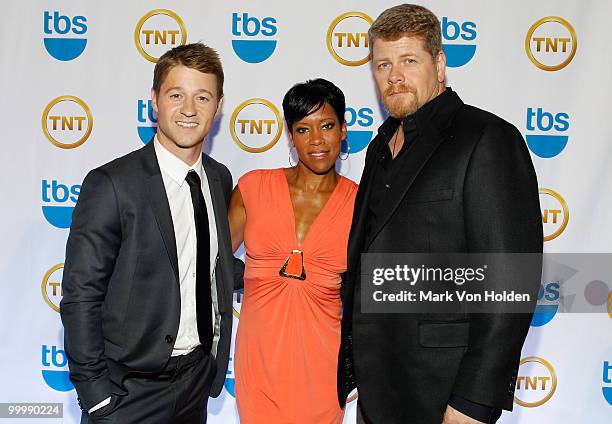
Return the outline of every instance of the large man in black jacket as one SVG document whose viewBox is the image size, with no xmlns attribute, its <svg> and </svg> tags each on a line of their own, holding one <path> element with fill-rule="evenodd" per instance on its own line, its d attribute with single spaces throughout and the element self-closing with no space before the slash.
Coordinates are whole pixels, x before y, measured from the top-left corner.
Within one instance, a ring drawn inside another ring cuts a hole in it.
<svg viewBox="0 0 612 424">
<path fill-rule="evenodd" d="M 356 386 L 359 393 L 358 421 L 377 423 L 404 423 L 419 424 L 495 422 L 503 409 L 511 410 L 520 354 L 530 323 L 531 314 L 384 314 L 362 313 L 361 254 L 405 252 L 432 253 L 541 252 L 543 240 L 536 175 L 523 139 L 515 126 L 490 113 L 464 104 L 456 93 L 445 86 L 445 57 L 441 47 L 440 22 L 428 9 L 413 5 L 400 5 L 384 11 L 372 25 L 369 34 L 373 75 L 383 104 L 390 114 L 369 146 L 355 208 L 348 249 L 348 269 L 342 288 L 344 307 L 338 381 L 339 399 L 342 406 L 349 391 Z M 537 274 L 530 286 L 532 295 L 538 292 L 539 280 Z M 496 286 L 508 289 L 509 282 L 498 281 Z"/>
<path fill-rule="evenodd" d="M 232 185 L 231 175 L 227 168 L 202 152 L 202 145 L 211 129 L 223 95 L 223 70 L 216 52 L 202 43 L 175 47 L 161 57 L 155 67 L 152 94 L 153 106 L 158 115 L 158 132 L 147 146 L 91 171 L 84 180 L 67 242 L 61 310 L 70 375 L 80 399 L 84 422 L 103 423 L 200 423 L 206 421 L 206 405 L 209 395 L 217 397 L 225 381 L 232 330 L 232 296 L 235 268 L 239 277 L 242 269 L 232 256 L 227 211 Z"/>
</svg>

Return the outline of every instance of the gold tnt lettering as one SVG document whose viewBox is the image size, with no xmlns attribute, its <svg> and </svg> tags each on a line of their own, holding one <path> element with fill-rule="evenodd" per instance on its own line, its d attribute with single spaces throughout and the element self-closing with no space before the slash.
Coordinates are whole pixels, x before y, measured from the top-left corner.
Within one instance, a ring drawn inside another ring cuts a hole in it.
<svg viewBox="0 0 612 424">
<path fill-rule="evenodd" d="M 68 116 L 70 117 L 62 116 L 49 116 L 48 119 L 50 119 L 52 123 L 51 127 L 53 130 L 57 130 L 59 125 L 63 131 L 68 130 L 74 130 L 75 123 L 76 121 L 76 128 L 79 132 L 83 130 L 83 124 L 87 118 L 84 116 Z"/>
<path fill-rule="evenodd" d="M 553 210 L 545 209 L 542 214 L 542 222 L 543 224 L 547 224 L 549 220 L 549 214 L 552 215 L 552 224 L 556 224 L 558 220 L 558 215 L 560 215 L 562 211 L 560 210 Z"/>
<path fill-rule="evenodd" d="M 519 376 L 517 379 L 516 388 L 517 390 L 546 390 L 547 383 L 551 380 L 551 377 L 539 377 Z M 538 389 L 538 381 L 541 383 L 540 388 Z M 524 385 L 521 384 L 524 382 Z"/>
<path fill-rule="evenodd" d="M 52 287 L 51 288 L 52 296 L 57 296 L 58 294 L 58 288 L 63 296 L 63 291 L 61 288 L 61 283 L 59 282 L 48 282 L 48 286 Z"/>
<path fill-rule="evenodd" d="M 161 31 L 157 30 L 142 30 L 142 32 L 145 36 L 145 44 L 152 44 L 152 43 L 156 45 L 161 44 L 166 44 L 168 35 L 170 35 L 171 43 L 173 45 L 177 43 L 176 39 L 179 34 L 179 30 L 165 30 Z"/>
<path fill-rule="evenodd" d="M 361 47 L 361 41 L 363 38 L 363 47 L 369 47 L 369 41 L 367 33 L 341 33 L 337 32 L 339 33 L 334 33 L 334 35 L 337 39 L 337 47 L 345 47 L 344 41 L 346 38 L 346 47 Z"/>
<path fill-rule="evenodd" d="M 237 121 L 240 126 L 240 130 L 241 134 L 245 134 L 247 123 L 249 127 L 249 134 L 263 134 L 263 127 L 265 127 L 266 134 L 270 135 L 272 132 L 272 126 L 277 122 L 274 119 L 256 120 L 239 119 Z"/>
<path fill-rule="evenodd" d="M 561 43 L 561 50 L 563 53 L 567 52 L 567 44 L 571 42 L 571 38 L 562 38 L 554 37 L 556 38 L 540 37 L 533 37 L 532 41 L 536 42 L 536 51 L 538 52 L 542 51 L 542 43 L 544 46 L 545 52 L 557 52 L 559 47 L 558 44 Z"/>
</svg>

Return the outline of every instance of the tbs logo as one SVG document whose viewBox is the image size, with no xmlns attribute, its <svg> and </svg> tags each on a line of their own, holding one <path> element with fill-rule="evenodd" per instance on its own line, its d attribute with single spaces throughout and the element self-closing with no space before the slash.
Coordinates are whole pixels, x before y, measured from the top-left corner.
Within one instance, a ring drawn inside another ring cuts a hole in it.
<svg viewBox="0 0 612 424">
<path fill-rule="evenodd" d="M 153 138 L 157 130 L 157 117 L 153 109 L 151 99 L 147 100 L 139 99 L 137 103 L 137 115 L 138 125 L 137 129 L 140 140 L 145 144 L 148 144 Z"/>
<path fill-rule="evenodd" d="M 55 180 L 42 180 L 42 209 L 45 219 L 53 226 L 59 228 L 70 228 L 72 217 L 72 213 L 80 192 L 81 185 L 76 184 L 71 186 L 63 184 Z"/>
<path fill-rule="evenodd" d="M 243 150 L 252 153 L 259 153 L 267 151 L 275 145 L 279 139 L 283 129 L 283 125 L 280 113 L 277 107 L 268 100 L 260 98 L 254 98 L 245 101 L 236 108 L 232 114 L 230 121 L 230 133 L 235 143 Z"/>
<path fill-rule="evenodd" d="M 541 283 L 537 298 L 537 303 L 531 323 L 531 326 L 536 327 L 544 326 L 552 320 L 558 311 L 560 298 L 560 283 L 556 281 L 552 282 L 543 282 Z"/>
<path fill-rule="evenodd" d="M 372 138 L 373 132 L 371 128 L 374 122 L 372 109 L 367 107 L 356 109 L 352 107 L 347 107 L 345 113 L 345 118 L 348 130 L 347 133 L 347 139 L 342 142 L 341 149 L 342 153 L 348 153 L 353 154 L 361 151 L 367 147 Z"/>
<path fill-rule="evenodd" d="M 525 41 L 525 50 L 528 57 L 533 64 L 540 69 L 547 71 L 556 71 L 565 67 L 571 62 L 575 55 L 577 48 L 577 38 L 575 30 L 569 22 L 562 18 L 554 16 L 549 16 L 541 19 L 534 23 L 530 28 L 527 33 Z"/>
<path fill-rule="evenodd" d="M 605 385 L 601 388 L 605 399 L 612 407 L 612 364 L 607 361 L 603 361 L 603 368 L 602 383 Z"/>
<path fill-rule="evenodd" d="M 81 55 L 87 44 L 87 38 L 83 37 L 87 30 L 87 20 L 85 16 L 78 16 L 70 17 L 61 14 L 57 11 L 52 12 L 44 11 L 44 44 L 47 51 L 54 58 L 61 61 L 69 61 L 74 59 Z"/>
<path fill-rule="evenodd" d="M 93 126 L 93 118 L 90 110 L 87 104 L 82 100 L 75 96 L 68 95 L 58 97 L 52 100 L 45 108 L 42 115 L 42 130 L 48 140 L 55 146 L 64 149 L 73 149 L 83 144 L 87 140 L 91 133 Z"/>
<path fill-rule="evenodd" d="M 446 57 L 446 63 L 448 67 L 460 67 L 468 63 L 474 56 L 476 49 L 476 45 L 473 41 L 477 38 L 476 23 L 469 21 L 460 23 L 450 20 L 446 17 L 442 17 L 442 24 L 443 49 Z"/>
<path fill-rule="evenodd" d="M 236 394 L 235 393 L 235 379 L 233 367 L 233 358 L 234 357 L 230 356 L 224 386 L 226 390 L 231 396 L 235 398 Z"/>
<path fill-rule="evenodd" d="M 273 54 L 277 44 L 277 40 L 269 38 L 276 35 L 278 31 L 276 18 L 270 17 L 266 17 L 259 19 L 244 12 L 242 13 L 232 13 L 232 34 L 234 38 L 232 41 L 232 47 L 237 56 L 242 60 L 248 63 L 259 63 L 265 61 Z"/>
<path fill-rule="evenodd" d="M 347 66 L 359 66 L 369 62 L 369 44 L 368 31 L 373 21 L 369 16 L 361 12 L 346 12 L 333 20 L 328 29 L 326 38 L 328 51 L 337 62 Z"/>
<path fill-rule="evenodd" d="M 529 148 L 536 155 L 543 158 L 551 158 L 563 151 L 568 141 L 568 136 L 562 134 L 569 130 L 570 124 L 568 114 L 563 112 L 558 113 L 554 113 L 546 111 L 542 108 L 531 108 L 527 108 L 526 127 L 527 131 L 532 133 L 526 133 L 526 141 Z"/>
<path fill-rule="evenodd" d="M 57 391 L 66 392 L 73 390 L 75 388 L 69 379 L 69 371 L 66 370 L 67 364 L 67 357 L 64 351 L 53 345 L 50 346 L 42 345 L 42 375 L 44 380 L 48 386 Z"/>
<path fill-rule="evenodd" d="M 549 401 L 555 393 L 557 385 L 557 377 L 554 369 L 548 361 L 538 357 L 527 357 L 520 360 L 519 370 L 516 382 L 516 386 L 514 398 L 514 402 L 521 406 L 529 408 L 538 407 Z"/>
<path fill-rule="evenodd" d="M 171 10 L 163 9 L 155 9 L 144 15 L 137 23 L 134 33 L 134 41 L 137 49 L 144 58 L 155 63 L 161 55 L 171 48 L 186 44 L 187 34 L 185 26 L 180 16 Z"/>
</svg>

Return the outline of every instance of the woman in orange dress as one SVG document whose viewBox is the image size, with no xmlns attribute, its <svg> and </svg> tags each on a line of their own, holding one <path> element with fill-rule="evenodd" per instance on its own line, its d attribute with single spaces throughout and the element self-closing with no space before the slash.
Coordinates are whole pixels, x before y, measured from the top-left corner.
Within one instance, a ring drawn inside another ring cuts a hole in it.
<svg viewBox="0 0 612 424">
<path fill-rule="evenodd" d="M 229 210 L 229 218 L 234 252 L 244 240 L 246 252 L 246 267 L 244 279 L 244 294 L 236 340 L 234 369 L 236 378 L 236 398 L 241 424 L 322 424 L 341 423 L 343 416 L 337 397 L 337 361 L 340 342 L 341 303 L 340 296 L 341 275 L 346 269 L 347 245 L 357 184 L 335 172 L 335 163 L 340 154 L 341 141 L 346 137 L 344 93 L 329 81 L 318 79 L 296 85 L 289 90 L 282 103 L 291 141 L 297 152 L 298 162 L 295 167 L 252 171 L 241 177 L 233 193 Z"/>
</svg>

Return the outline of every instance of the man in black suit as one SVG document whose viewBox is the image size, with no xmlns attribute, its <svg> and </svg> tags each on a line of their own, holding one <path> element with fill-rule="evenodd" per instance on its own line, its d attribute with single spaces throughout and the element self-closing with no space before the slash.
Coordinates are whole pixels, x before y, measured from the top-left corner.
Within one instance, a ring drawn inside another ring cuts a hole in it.
<svg viewBox="0 0 612 424">
<path fill-rule="evenodd" d="M 148 145 L 89 172 L 84 181 L 74 213 L 66 250 L 61 311 L 71 381 L 75 384 L 83 414 L 82 422 L 105 423 L 205 423 L 208 396 L 219 396 L 226 374 L 231 337 L 233 276 L 241 277 L 240 261 L 234 263 L 227 220 L 227 207 L 233 185 L 229 170 L 202 152 L 203 141 L 210 131 L 223 95 L 223 70 L 217 52 L 200 43 L 176 47 L 164 54 L 156 64 L 151 95 L 158 122 L 157 134 Z"/>
<path fill-rule="evenodd" d="M 427 424 L 495 422 L 503 409 L 511 410 L 521 350 L 530 324 L 531 314 L 504 314 L 432 313 L 378 314 L 362 312 L 361 253 L 433 253 L 542 252 L 543 240 L 536 175 L 522 136 L 513 125 L 492 114 L 463 103 L 457 94 L 445 85 L 445 56 L 441 46 L 440 22 L 427 8 L 405 4 L 388 9 L 377 18 L 369 31 L 373 75 L 382 102 L 390 116 L 382 125 L 368 148 L 361 183 L 357 194 L 348 250 L 348 271 L 343 281 L 342 292 L 344 307 L 338 381 L 339 401 L 343 406 L 347 395 L 356 385 L 359 395 L 358 422 Z M 527 285 L 534 301 L 539 287 L 539 274 Z M 511 289 L 509 281 L 496 282 L 500 288 Z"/>
</svg>

